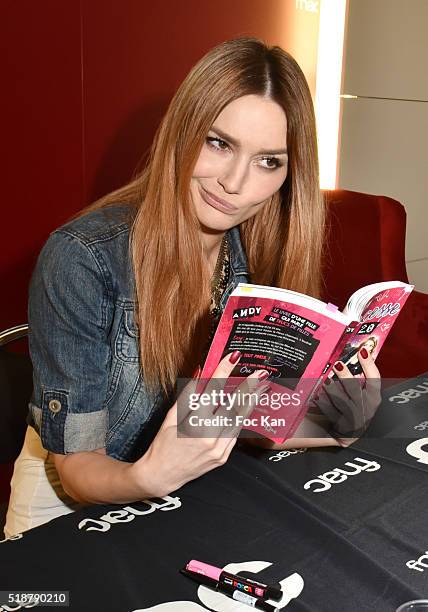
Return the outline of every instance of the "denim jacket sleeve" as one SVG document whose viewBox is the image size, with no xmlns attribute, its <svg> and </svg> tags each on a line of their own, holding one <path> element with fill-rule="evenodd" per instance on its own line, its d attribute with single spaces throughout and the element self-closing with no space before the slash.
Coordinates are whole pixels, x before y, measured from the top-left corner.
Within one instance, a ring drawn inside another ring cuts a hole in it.
<svg viewBox="0 0 428 612">
<path fill-rule="evenodd" d="M 107 336 L 111 321 L 111 285 L 107 270 L 95 256 L 88 245 L 75 236 L 62 230 L 57 230 L 49 238 L 40 255 L 30 284 L 29 303 L 29 341 L 33 370 L 34 391 L 30 409 L 30 421 L 39 432 L 44 447 L 52 452 L 65 454 L 71 452 L 88 451 L 104 447 L 108 422 L 106 410 L 103 406 L 108 386 L 109 367 L 111 356 Z"/>
</svg>

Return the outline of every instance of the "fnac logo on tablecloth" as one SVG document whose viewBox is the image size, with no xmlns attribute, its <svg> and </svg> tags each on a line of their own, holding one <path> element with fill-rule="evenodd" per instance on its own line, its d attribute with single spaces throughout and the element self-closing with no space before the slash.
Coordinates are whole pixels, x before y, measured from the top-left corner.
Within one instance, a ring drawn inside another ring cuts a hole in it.
<svg viewBox="0 0 428 612">
<path fill-rule="evenodd" d="M 428 465 L 428 451 L 423 450 L 424 445 L 428 447 L 428 438 L 423 438 L 410 443 L 406 448 L 406 452 L 417 459 L 418 462 Z M 409 569 L 414 570 L 420 572 L 424 572 L 428 567 L 428 550 L 417 559 L 413 559 L 408 561 L 406 565 Z"/>
<path fill-rule="evenodd" d="M 421 395 L 428 394 L 428 380 L 423 380 L 422 382 L 414 387 L 404 390 L 399 393 L 395 395 L 390 397 L 388 401 L 391 402 L 401 404 L 407 403 L 413 399 L 418 399 Z"/>
<path fill-rule="evenodd" d="M 14 612 L 18 610 L 25 609 L 33 608 L 40 605 L 40 603 L 38 602 L 34 602 L 26 605 L 20 605 L 18 604 L 11 607 L 5 604 L 0 605 L 0 612 Z"/>
<path fill-rule="evenodd" d="M 306 490 L 311 490 L 315 493 L 323 492 L 329 490 L 333 484 L 339 484 L 347 480 L 349 477 L 358 475 L 364 471 L 369 472 L 373 472 L 378 470 L 382 467 L 380 464 L 374 461 L 370 461 L 356 456 L 351 463 L 351 461 L 346 462 L 345 465 L 354 469 L 351 471 L 340 468 L 334 468 L 305 483 L 304 488 Z M 311 489 L 312 485 L 320 485 L 316 488 Z M 358 462 L 360 465 L 354 462 Z"/>
<path fill-rule="evenodd" d="M 416 560 L 411 560 L 406 563 L 406 566 L 410 569 L 415 570 L 420 572 L 424 572 L 424 570 L 428 568 L 428 551 L 424 551 L 426 552 L 422 555 Z"/>
<path fill-rule="evenodd" d="M 406 452 L 413 457 L 415 457 L 419 463 L 428 464 L 428 449 L 423 451 L 423 447 L 426 446 L 428 447 L 428 438 L 422 438 L 409 444 L 406 448 Z"/>
<path fill-rule="evenodd" d="M 143 516 L 152 513 L 157 510 L 166 511 L 174 510 L 181 507 L 181 502 L 179 497 L 172 497 L 168 495 L 160 499 L 164 500 L 164 503 L 159 503 L 153 500 L 145 500 L 138 502 L 138 506 L 145 505 L 148 509 L 141 510 L 129 505 L 117 510 L 110 511 L 100 517 L 99 519 L 87 518 L 79 522 L 78 528 L 87 531 L 93 531 L 106 532 L 110 530 L 112 524 L 122 523 L 126 523 L 134 520 L 136 516 Z"/>
<path fill-rule="evenodd" d="M 427 429 L 428 429 L 428 421 L 424 421 L 420 423 L 419 424 L 414 426 L 414 429 L 419 431 L 423 431 Z"/>
<path fill-rule="evenodd" d="M 277 453 L 273 455 L 269 456 L 268 460 L 270 461 L 277 462 L 290 456 L 296 454 L 303 453 L 307 451 L 307 448 L 297 448 L 299 449 L 294 449 L 282 450 Z"/>
</svg>

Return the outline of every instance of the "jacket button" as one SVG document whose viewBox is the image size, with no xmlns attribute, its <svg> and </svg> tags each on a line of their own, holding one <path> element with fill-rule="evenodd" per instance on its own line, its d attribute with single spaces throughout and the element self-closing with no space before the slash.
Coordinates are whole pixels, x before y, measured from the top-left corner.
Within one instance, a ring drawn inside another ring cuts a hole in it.
<svg viewBox="0 0 428 612">
<path fill-rule="evenodd" d="M 62 406 L 60 401 L 55 399 L 52 400 L 51 399 L 48 405 L 50 411 L 56 414 L 57 413 L 61 410 Z"/>
</svg>

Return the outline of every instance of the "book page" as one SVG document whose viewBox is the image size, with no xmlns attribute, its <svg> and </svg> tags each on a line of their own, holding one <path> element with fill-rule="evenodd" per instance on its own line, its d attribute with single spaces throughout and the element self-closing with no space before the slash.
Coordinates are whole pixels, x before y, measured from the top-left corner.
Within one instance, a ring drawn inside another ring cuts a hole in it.
<svg viewBox="0 0 428 612">
<path fill-rule="evenodd" d="M 373 291 L 367 292 L 365 297 L 363 292 L 354 294 L 355 298 L 354 303 L 361 314 L 359 320 L 350 325 L 345 332 L 340 353 L 334 356 L 333 362 L 338 359 L 347 365 L 352 375 L 362 376 L 363 372 L 358 359 L 358 351 L 365 347 L 375 360 L 386 338 L 414 287 L 404 283 L 390 282 L 370 286 L 377 292 L 373 296 Z"/>
<path fill-rule="evenodd" d="M 395 299 L 394 296 L 399 296 L 403 293 L 408 295 L 413 290 L 414 286 L 400 281 L 389 281 L 372 284 L 358 289 L 350 298 L 347 303 L 343 312 L 353 320 L 363 320 L 363 314 L 368 311 L 372 302 L 374 308 L 385 296 L 384 309 L 388 308 L 388 299 Z M 393 302 L 389 307 L 393 308 Z M 395 293 L 391 293 L 395 290 Z"/>
<path fill-rule="evenodd" d="M 327 316 L 345 324 L 350 321 L 349 316 L 339 311 L 337 307 L 332 304 L 324 302 L 316 298 L 300 293 L 282 288 L 248 284 L 244 283 L 239 283 L 237 287 L 231 295 L 241 296 L 256 296 L 262 298 L 267 298 L 281 301 L 305 307 Z"/>
</svg>

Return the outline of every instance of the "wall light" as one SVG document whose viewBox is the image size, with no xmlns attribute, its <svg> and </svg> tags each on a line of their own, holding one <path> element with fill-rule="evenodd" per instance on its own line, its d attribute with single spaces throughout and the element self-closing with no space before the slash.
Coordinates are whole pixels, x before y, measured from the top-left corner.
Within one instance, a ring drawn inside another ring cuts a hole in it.
<svg viewBox="0 0 428 612">
<path fill-rule="evenodd" d="M 320 13 L 315 104 L 317 125 L 320 166 L 320 185 L 322 189 L 334 189 L 337 185 L 337 164 L 340 122 L 340 95 L 342 76 L 342 67 L 347 0 L 320 0 Z"/>
</svg>

